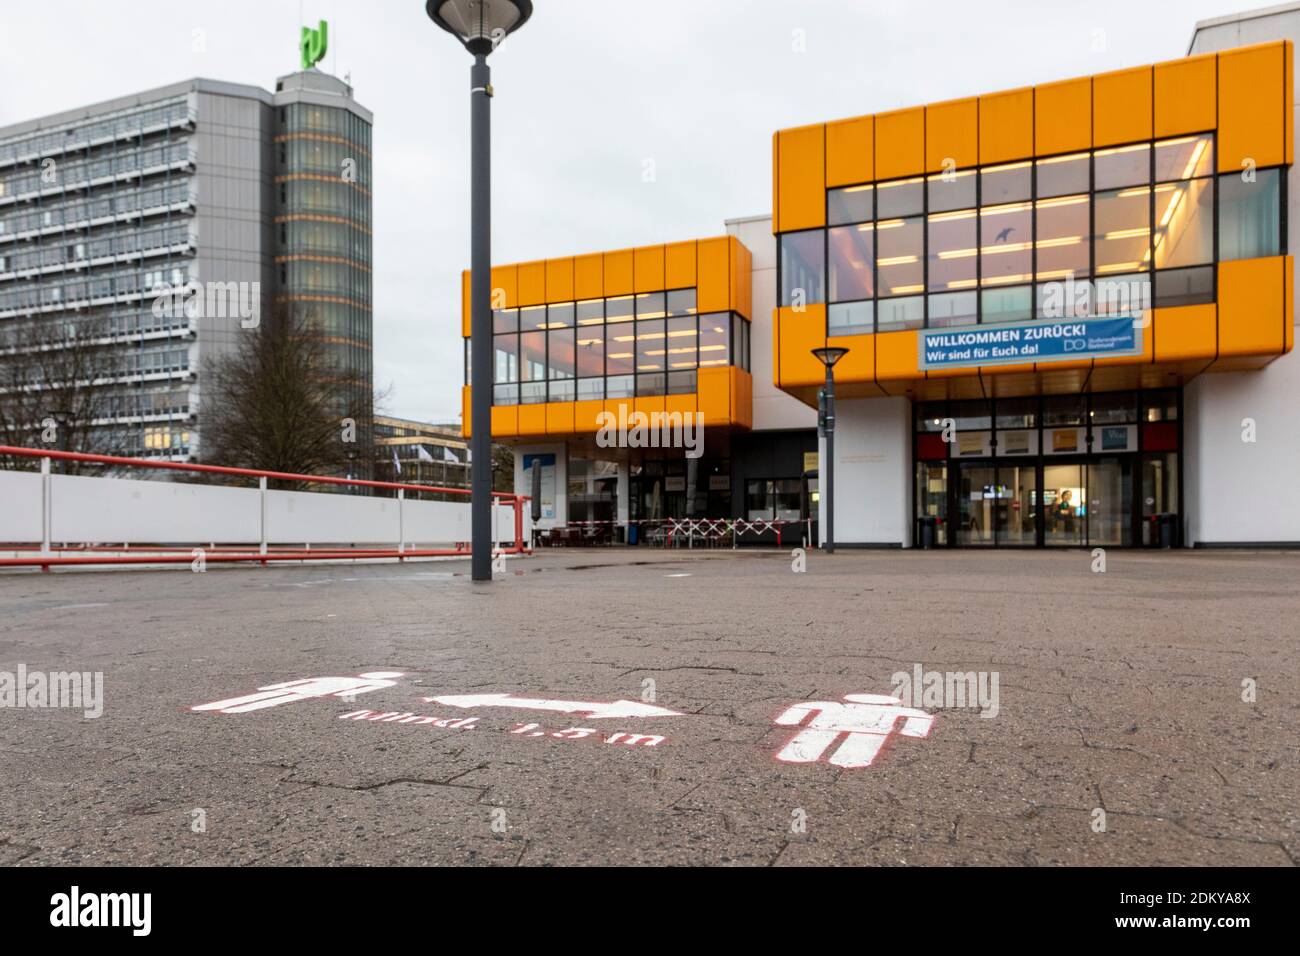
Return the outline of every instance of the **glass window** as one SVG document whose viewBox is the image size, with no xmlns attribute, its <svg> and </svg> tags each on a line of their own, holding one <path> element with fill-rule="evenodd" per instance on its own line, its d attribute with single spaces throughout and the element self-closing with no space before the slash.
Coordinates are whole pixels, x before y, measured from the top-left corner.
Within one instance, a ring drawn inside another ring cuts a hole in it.
<svg viewBox="0 0 1300 956">
<path fill-rule="evenodd" d="M 493 324 L 495 333 L 506 333 L 518 331 L 518 324 L 519 318 L 517 309 L 505 309 L 493 311 Z"/>
<path fill-rule="evenodd" d="M 636 318 L 641 319 L 655 319 L 664 318 L 666 314 L 666 297 L 664 292 L 639 293 L 636 297 Z"/>
<path fill-rule="evenodd" d="M 1151 182 L 1151 148 L 1149 144 L 1139 144 L 1109 149 L 1098 150 L 1094 153 L 1095 165 L 1095 177 L 1094 190 L 1099 191 L 1147 183 Z"/>
<path fill-rule="evenodd" d="M 1038 199 L 1081 193 L 1091 192 L 1090 171 L 1090 157 L 1088 152 L 1070 155 L 1053 157 L 1037 161 L 1037 194 Z"/>
<path fill-rule="evenodd" d="M 661 372 L 653 373 L 637 373 L 635 387 L 637 396 L 660 396 L 666 394 L 667 385 L 665 373 Z"/>
<path fill-rule="evenodd" d="M 697 371 L 692 370 L 688 371 L 669 372 L 668 377 L 667 393 L 671 395 L 690 394 L 697 391 Z"/>
<path fill-rule="evenodd" d="M 981 205 L 990 206 L 1030 199 L 1033 167 L 1030 162 L 1021 162 L 986 168 L 981 171 Z"/>
<path fill-rule="evenodd" d="M 833 225 L 851 224 L 870 221 L 874 218 L 873 209 L 874 188 L 870 184 L 839 189 L 827 190 L 828 211 L 828 224 Z"/>
<path fill-rule="evenodd" d="M 928 296 L 928 325 L 933 328 L 972 325 L 978 322 L 978 299 L 975 290 L 934 295 Z"/>
<path fill-rule="evenodd" d="M 802 496 L 801 481 L 797 479 L 784 479 L 774 482 L 775 503 L 775 514 L 777 520 L 796 522 L 802 518 Z"/>
<path fill-rule="evenodd" d="M 521 331 L 526 332 L 538 330 L 545 330 L 547 326 L 547 306 L 542 305 L 538 306 L 523 307 L 519 310 L 520 324 Z"/>
<path fill-rule="evenodd" d="M 918 215 L 923 211 L 924 195 L 924 180 L 920 177 L 912 179 L 877 184 L 876 192 L 877 206 L 877 219 L 882 220 Z"/>
<path fill-rule="evenodd" d="M 954 418 L 955 428 L 960 431 L 979 430 L 986 430 L 992 427 L 991 407 L 989 401 L 958 401 L 951 404 L 950 417 Z"/>
<path fill-rule="evenodd" d="M 769 481 L 746 481 L 745 503 L 747 520 L 751 521 L 772 519 L 774 503 L 773 497 L 773 483 Z"/>
<path fill-rule="evenodd" d="M 1032 286 L 986 289 L 981 292 L 982 323 L 995 323 L 1028 320 L 1031 316 L 1033 304 Z"/>
<path fill-rule="evenodd" d="M 1278 255 L 1280 250 L 1280 173 L 1277 169 L 1255 170 L 1255 180 L 1251 182 L 1243 181 L 1243 173 L 1230 173 L 1219 177 L 1219 260 L 1224 261 Z"/>
<path fill-rule="evenodd" d="M 697 311 L 697 289 L 674 290 L 667 293 L 667 311 L 669 316 L 694 316 Z"/>
<path fill-rule="evenodd" d="M 1155 187 L 1156 211 L 1156 227 L 1154 239 L 1156 269 L 1173 268 L 1208 263 L 1213 260 L 1213 180 L 1209 178 L 1162 184 Z"/>
<path fill-rule="evenodd" d="M 1213 138 L 1210 133 L 1167 140 L 1155 144 L 1155 173 L 1157 182 L 1182 179 L 1189 179 L 1213 174 Z"/>
<path fill-rule="evenodd" d="M 869 300 L 863 301 L 830 305 L 828 311 L 828 335 L 832 336 L 870 333 L 874 332 L 874 303 Z"/>
<path fill-rule="evenodd" d="M 905 298 L 893 298 L 879 301 L 877 307 L 877 331 L 883 332 L 907 329 L 921 328 L 924 324 L 924 296 L 919 295 Z"/>
<path fill-rule="evenodd" d="M 546 367 L 546 336 L 544 331 L 522 333 L 520 337 L 520 382 L 541 381 L 545 379 Z"/>
<path fill-rule="evenodd" d="M 924 291 L 923 280 L 923 220 L 919 217 L 909 219 L 892 219 L 879 222 L 876 229 L 877 265 L 880 296 L 912 295 Z"/>
<path fill-rule="evenodd" d="M 630 295 L 605 299 L 605 313 L 607 322 L 620 321 L 633 318 L 634 312 L 634 298 Z"/>
<path fill-rule="evenodd" d="M 576 401 L 599 400 L 605 398 L 605 381 L 603 377 L 596 378 L 578 378 L 577 384 Z"/>
<path fill-rule="evenodd" d="M 605 304 L 603 298 L 583 301 L 576 303 L 576 318 L 578 326 L 597 325 L 604 323 L 604 314 Z"/>
<path fill-rule="evenodd" d="M 1138 273 L 1108 276 L 1095 279 L 1092 312 L 1096 315 L 1113 315 L 1134 314 L 1145 310 L 1151 303 L 1150 273 Z"/>
<path fill-rule="evenodd" d="M 576 385 L 574 380 L 570 379 L 557 380 L 552 378 L 547 385 L 548 396 L 547 400 L 551 402 L 566 402 L 575 400 Z"/>
<path fill-rule="evenodd" d="M 635 379 L 633 375 L 610 375 L 606 380 L 606 398 L 610 399 L 633 398 Z"/>
<path fill-rule="evenodd" d="M 548 327 L 553 329 L 573 326 L 575 321 L 575 303 L 570 303 L 551 305 L 547 307 L 547 315 Z"/>
<path fill-rule="evenodd" d="M 1174 421 L 1178 419 L 1177 392 L 1173 390 L 1162 390 L 1143 393 L 1143 419 L 1148 422 Z"/>
<path fill-rule="evenodd" d="M 976 238 L 977 214 L 973 208 L 962 211 L 937 213 L 929 216 L 928 253 L 928 288 L 932 293 L 974 288 L 977 283 L 977 245 Z"/>
<path fill-rule="evenodd" d="M 611 376 L 629 375 L 634 371 L 635 349 L 635 338 L 633 325 L 629 322 L 606 325 L 606 348 L 607 374 Z"/>
<path fill-rule="evenodd" d="M 1214 302 L 1214 292 L 1215 278 L 1213 265 L 1182 269 L 1161 271 L 1156 274 L 1154 306 L 1162 308 Z"/>
<path fill-rule="evenodd" d="M 1043 421 L 1045 427 L 1079 425 L 1083 424 L 1084 404 L 1084 395 L 1061 395 L 1059 396 L 1046 396 L 1043 400 Z"/>
<path fill-rule="evenodd" d="M 699 338 L 699 367 L 725 366 L 731 364 L 729 332 L 729 317 L 727 313 L 716 313 L 701 316 L 699 321 L 700 325 Z"/>
<path fill-rule="evenodd" d="M 1144 186 L 1096 194 L 1094 250 L 1096 275 L 1150 268 L 1150 187 Z"/>
<path fill-rule="evenodd" d="M 494 385 L 493 404 L 499 406 L 515 405 L 519 404 L 518 384 Z"/>
<path fill-rule="evenodd" d="M 944 420 L 947 416 L 947 406 L 945 402 L 937 401 L 933 402 L 924 402 L 919 404 L 916 416 L 916 430 L 923 432 L 938 432 L 944 428 Z"/>
<path fill-rule="evenodd" d="M 998 399 L 996 406 L 996 417 L 995 421 L 997 429 L 1010 429 L 1033 428 L 1037 423 L 1037 399 L 1031 397 L 1019 398 Z"/>
<path fill-rule="evenodd" d="M 573 328 L 561 328 L 547 331 L 547 360 L 550 379 L 568 379 L 574 377 L 576 369 L 575 344 L 575 332 Z"/>
<path fill-rule="evenodd" d="M 665 371 L 665 323 L 661 318 L 650 320 L 637 320 L 636 325 L 636 373 Z"/>
<path fill-rule="evenodd" d="M 800 304 L 812 304 L 824 302 L 824 233 L 821 229 L 784 234 L 780 237 L 781 259 L 781 306 L 790 306 Z"/>
<path fill-rule="evenodd" d="M 598 327 L 589 329 L 580 328 L 576 334 L 577 375 L 581 377 L 602 376 L 604 372 L 604 329 Z"/>
<path fill-rule="evenodd" d="M 981 285 L 990 285 L 1030 281 L 1031 277 L 1031 251 L 1032 207 L 1027 201 L 1004 205 L 982 208 L 980 214 Z"/>
<path fill-rule="evenodd" d="M 976 195 L 977 173 L 973 170 L 946 173 L 929 176 L 927 184 L 928 192 L 928 211 L 932 213 L 973 208 L 976 204 Z"/>
<path fill-rule="evenodd" d="M 1090 272 L 1089 243 L 1091 209 L 1089 195 L 1077 195 L 1040 200 L 1036 203 L 1037 237 L 1037 279 L 1042 280 L 1057 280 L 1075 276 L 1086 277 Z"/>
<path fill-rule="evenodd" d="M 514 334 L 507 334 L 494 336 L 495 356 L 495 363 L 494 382 L 503 383 L 517 382 L 519 378 L 518 351 L 518 336 Z"/>
<path fill-rule="evenodd" d="M 870 298 L 874 295 L 873 272 L 874 246 L 874 228 L 871 223 L 833 228 L 828 231 L 829 257 L 829 301 L 838 302 Z"/>
<path fill-rule="evenodd" d="M 1091 399 L 1090 421 L 1095 425 L 1132 423 L 1137 421 L 1137 395 L 1132 392 L 1111 392 L 1107 393 L 1094 394 Z"/>
<path fill-rule="evenodd" d="M 684 369 L 694 369 L 698 362 L 697 345 L 698 333 L 696 316 L 670 318 L 667 323 L 667 366 L 669 370 Z"/>
</svg>

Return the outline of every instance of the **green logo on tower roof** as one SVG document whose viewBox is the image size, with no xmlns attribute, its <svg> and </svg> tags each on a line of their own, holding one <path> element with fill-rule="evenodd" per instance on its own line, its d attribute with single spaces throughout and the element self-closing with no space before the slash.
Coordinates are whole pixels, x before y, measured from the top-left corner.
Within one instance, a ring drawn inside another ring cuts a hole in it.
<svg viewBox="0 0 1300 956">
<path fill-rule="evenodd" d="M 328 49 L 328 23 L 321 19 L 318 29 L 313 30 L 305 25 L 302 29 L 300 44 L 303 70 L 310 69 L 324 58 Z"/>
</svg>

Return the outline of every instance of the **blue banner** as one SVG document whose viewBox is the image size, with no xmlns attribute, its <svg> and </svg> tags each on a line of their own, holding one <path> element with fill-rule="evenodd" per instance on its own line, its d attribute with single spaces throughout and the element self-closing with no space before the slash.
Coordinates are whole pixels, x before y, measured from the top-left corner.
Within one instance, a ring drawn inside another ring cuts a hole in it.
<svg viewBox="0 0 1300 956">
<path fill-rule="evenodd" d="M 919 368 L 923 370 L 1070 360 L 1141 354 L 1143 350 L 1139 316 L 1125 315 L 975 326 L 958 328 L 922 330 L 919 336 Z"/>
</svg>

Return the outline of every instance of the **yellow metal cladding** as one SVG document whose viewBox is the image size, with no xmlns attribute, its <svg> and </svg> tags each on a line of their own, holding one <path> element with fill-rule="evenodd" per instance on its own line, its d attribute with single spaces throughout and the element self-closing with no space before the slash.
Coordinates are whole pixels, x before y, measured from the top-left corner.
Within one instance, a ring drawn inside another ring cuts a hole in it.
<svg viewBox="0 0 1300 956">
<path fill-rule="evenodd" d="M 492 271 L 493 309 L 526 308 L 681 289 L 696 289 L 697 314 L 733 312 L 747 320 L 752 318 L 752 253 L 732 235 L 494 267 Z M 493 406 L 491 424 L 494 439 L 590 436 L 599 430 L 598 417 L 604 410 L 617 414 L 621 404 L 633 411 L 691 414 L 703 412 L 706 425 L 748 429 L 752 426 L 752 380 L 749 371 L 731 364 L 697 369 L 697 392 L 665 396 Z M 462 274 L 462 335 L 468 339 L 470 332 L 470 271 Z M 462 432 L 467 438 L 471 433 L 471 387 L 462 388 Z"/>
<path fill-rule="evenodd" d="M 996 164 L 1011 164 L 1198 133 L 1213 133 L 1217 173 L 1285 166 L 1293 163 L 1293 45 L 1285 40 L 935 104 L 778 131 L 773 138 L 774 233 L 826 228 L 827 190 Z M 1259 367 L 1293 348 L 1294 328 L 1291 255 L 1217 262 L 1215 302 L 1148 310 L 1143 354 L 1073 362 L 926 371 L 919 368 L 917 330 L 827 336 L 825 304 L 776 308 L 773 314 L 774 384 L 812 405 L 824 374 L 808 350 L 827 343 L 852 349 L 837 371 L 837 391 L 848 396 L 892 394 L 959 397 L 1071 390 L 1113 382 L 1115 387 L 1154 386 L 1206 371 Z"/>
</svg>

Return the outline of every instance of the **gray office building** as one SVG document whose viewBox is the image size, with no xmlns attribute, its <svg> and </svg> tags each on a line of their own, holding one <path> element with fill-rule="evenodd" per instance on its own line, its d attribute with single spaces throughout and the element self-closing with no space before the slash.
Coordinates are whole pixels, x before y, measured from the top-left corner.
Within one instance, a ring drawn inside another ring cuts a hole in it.
<svg viewBox="0 0 1300 956">
<path fill-rule="evenodd" d="M 359 407 L 357 443 L 368 450 L 372 439 L 371 114 L 355 101 L 349 84 L 313 69 L 279 78 L 275 91 L 199 78 L 0 129 L 0 373 L 0 392 L 14 398 L 22 383 L 13 373 L 20 366 L 34 396 L 58 378 L 95 380 L 80 411 L 44 409 L 38 397 L 24 404 L 26 421 L 8 423 L 8 438 L 30 431 L 29 446 L 36 444 L 39 420 L 46 414 L 93 418 L 94 451 L 184 461 L 201 455 L 204 363 L 230 349 L 275 301 L 287 301 L 322 329 L 335 373 L 349 384 Z M 159 294 L 195 283 L 208 292 L 206 309 L 159 308 Z M 66 357 L 57 371 L 31 357 L 36 354 Z M 81 360 L 66 356 L 93 350 L 93 371 Z M 211 309 L 214 288 L 224 308 Z"/>
</svg>

